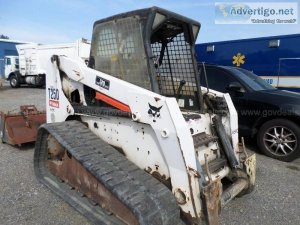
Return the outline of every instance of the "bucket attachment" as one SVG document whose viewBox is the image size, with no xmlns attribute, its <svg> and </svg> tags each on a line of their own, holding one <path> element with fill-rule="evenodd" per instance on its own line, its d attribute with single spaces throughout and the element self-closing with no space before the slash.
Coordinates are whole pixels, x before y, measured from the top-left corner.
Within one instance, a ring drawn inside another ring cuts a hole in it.
<svg viewBox="0 0 300 225">
<path fill-rule="evenodd" d="M 3 143 L 7 143 L 12 145 L 16 145 L 20 146 L 22 144 L 36 141 L 37 131 L 40 125 L 46 122 L 46 115 L 45 111 L 38 111 L 34 105 L 24 105 L 20 107 L 20 113 L 6 113 L 0 112 L 0 137 Z"/>
</svg>

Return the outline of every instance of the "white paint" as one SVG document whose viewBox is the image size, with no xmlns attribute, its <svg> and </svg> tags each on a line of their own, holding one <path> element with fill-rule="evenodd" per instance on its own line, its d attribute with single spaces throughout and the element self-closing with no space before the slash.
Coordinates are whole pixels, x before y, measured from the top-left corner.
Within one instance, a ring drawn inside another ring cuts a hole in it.
<svg viewBox="0 0 300 225">
<path fill-rule="evenodd" d="M 202 116 L 197 119 L 184 120 L 183 114 L 188 114 L 188 112 L 181 112 L 176 99 L 162 96 L 106 74 L 89 68 L 83 62 L 63 56 L 59 56 L 60 68 L 69 77 L 61 79 L 56 63 L 51 63 L 50 58 L 52 53 L 45 50 L 40 53 L 43 62 L 41 66 L 47 73 L 47 88 L 58 88 L 60 98 L 59 100 L 60 108 L 55 108 L 48 105 L 49 97 L 47 95 L 47 122 L 58 122 L 65 121 L 68 116 L 75 113 L 67 97 L 72 90 L 78 89 L 80 96 L 83 96 L 83 85 L 87 85 L 95 90 L 100 92 L 129 106 L 132 112 L 138 113 L 138 120 L 134 121 L 130 118 L 103 117 L 99 118 L 82 115 L 81 117 L 83 121 L 88 123 L 90 129 L 101 138 L 110 144 L 123 150 L 127 158 L 141 168 L 147 170 L 151 167 L 151 172 L 156 171 L 171 179 L 173 193 L 179 188 L 187 198 L 187 203 L 180 206 L 183 211 L 190 214 L 192 217 L 201 216 L 201 210 L 200 187 L 199 178 L 194 175 L 197 170 L 197 160 L 203 168 L 204 164 L 204 153 L 209 154 L 208 161 L 213 160 L 221 153 L 217 143 L 212 143 L 207 146 L 202 146 L 198 149 L 194 148 L 193 138 L 190 129 L 192 128 L 195 134 L 203 132 L 211 135 L 211 119 L 213 115 L 193 113 Z M 221 118 L 228 136 L 232 138 L 232 141 L 235 151 L 237 147 L 238 133 L 234 132 L 237 128 L 237 113 L 228 94 L 225 94 L 211 90 L 209 94 L 212 97 L 223 97 L 225 100 L 229 109 L 228 116 Z M 110 84 L 109 90 L 96 84 L 96 76 L 109 80 Z M 155 117 L 149 113 L 149 104 L 160 109 L 159 116 Z M 225 176 L 230 172 L 226 166 L 217 173 L 215 177 Z M 56 116 L 50 117 L 51 112 Z M 202 91 L 206 92 L 206 88 Z M 82 104 L 86 104 L 83 100 Z M 97 126 L 93 125 L 97 122 Z"/>
</svg>

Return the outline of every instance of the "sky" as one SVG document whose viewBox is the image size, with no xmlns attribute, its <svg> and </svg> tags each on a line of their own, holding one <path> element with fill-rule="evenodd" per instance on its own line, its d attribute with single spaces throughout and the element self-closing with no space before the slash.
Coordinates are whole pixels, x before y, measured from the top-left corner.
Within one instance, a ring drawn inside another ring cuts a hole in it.
<svg viewBox="0 0 300 225">
<path fill-rule="evenodd" d="M 261 25 L 245 24 L 241 25 L 233 24 L 215 24 L 215 1 L 201 0 L 101 0 L 0 0 L 0 33 L 10 37 L 10 39 L 47 44 L 73 42 L 78 39 L 82 38 L 91 39 L 93 23 L 97 20 L 120 13 L 142 8 L 157 6 L 183 15 L 198 21 L 201 23 L 201 29 L 197 39 L 196 43 L 205 43 L 215 41 L 231 40 L 258 37 L 300 33 L 300 22 L 296 25 Z M 279 1 L 273 0 L 263 0 L 259 1 L 255 0 L 250 0 L 246 1 L 241 0 L 228 2 L 286 2 L 283 0 Z M 298 9 L 299 13 L 300 0 L 291 0 L 291 2 L 298 2 Z M 222 0 L 218 0 L 217 2 L 222 2 Z"/>
</svg>

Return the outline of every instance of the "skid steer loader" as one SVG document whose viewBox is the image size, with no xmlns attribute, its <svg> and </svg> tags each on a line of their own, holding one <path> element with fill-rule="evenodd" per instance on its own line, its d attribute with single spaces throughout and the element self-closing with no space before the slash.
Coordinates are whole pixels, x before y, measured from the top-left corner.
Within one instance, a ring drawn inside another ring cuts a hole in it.
<svg viewBox="0 0 300 225">
<path fill-rule="evenodd" d="M 238 131 L 237 114 L 229 95 L 201 88 L 195 55 L 194 46 L 200 27 L 198 22 L 160 8 L 154 7 L 121 14 L 94 22 L 90 57 L 88 67 L 83 63 L 62 55 L 51 55 L 46 51 L 41 53 L 43 66 L 47 74 L 46 80 L 47 104 L 47 123 L 39 128 L 34 157 L 35 172 L 38 179 L 62 198 L 96 224 L 155 224 L 160 225 L 189 224 L 219 224 L 219 210 L 235 196 L 248 193 L 253 189 L 255 181 L 255 154 L 249 157 L 246 152 L 238 149 Z"/>
</svg>

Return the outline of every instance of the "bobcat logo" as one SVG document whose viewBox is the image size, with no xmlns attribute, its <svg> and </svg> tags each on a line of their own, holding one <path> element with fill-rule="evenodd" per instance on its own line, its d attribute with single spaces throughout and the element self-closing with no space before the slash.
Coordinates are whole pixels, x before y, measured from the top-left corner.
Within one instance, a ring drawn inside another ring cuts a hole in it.
<svg viewBox="0 0 300 225">
<path fill-rule="evenodd" d="M 148 105 L 149 103 L 149 108 L 148 113 L 150 116 L 151 114 L 153 118 L 153 122 L 156 122 L 156 118 L 159 118 L 160 116 L 160 111 L 162 107 L 163 106 L 158 107 L 158 108 L 154 106 L 152 106 L 149 102 Z"/>
</svg>

